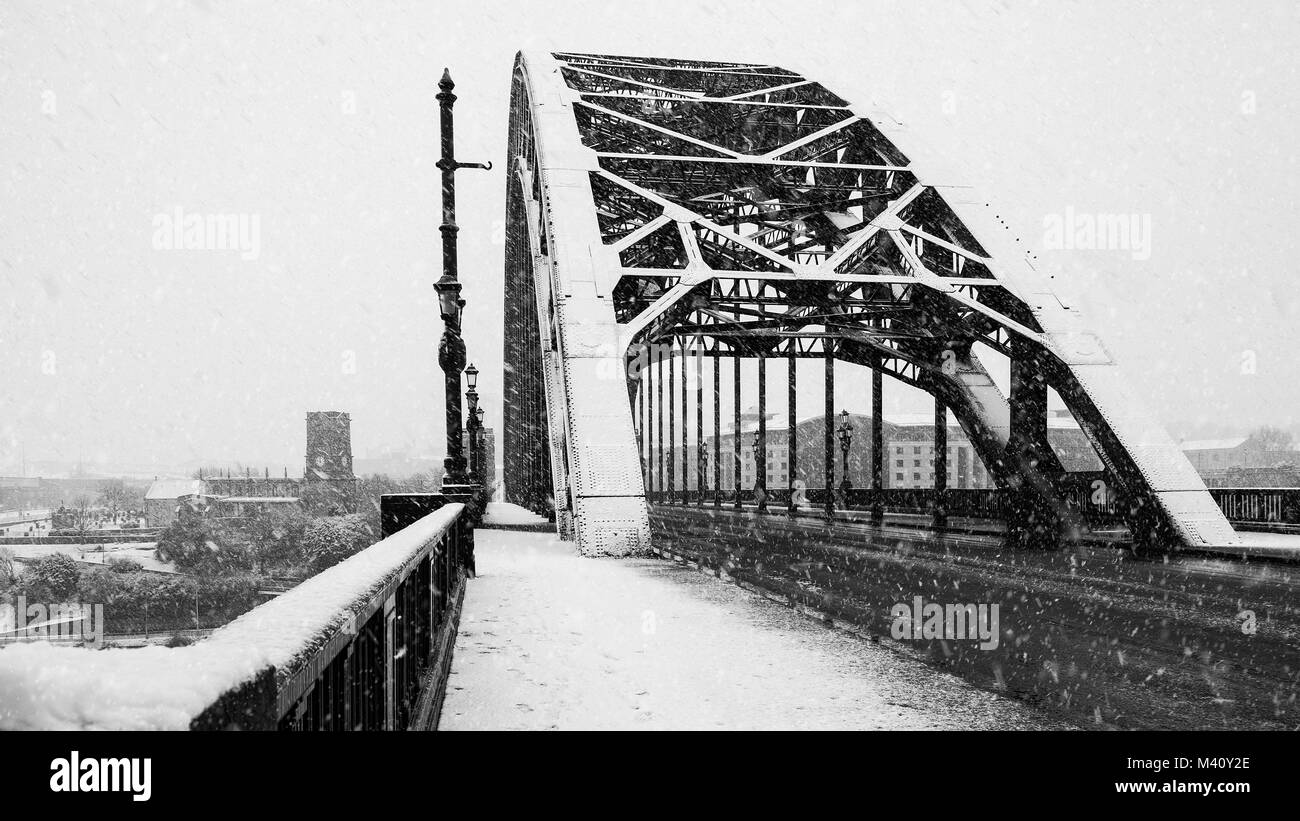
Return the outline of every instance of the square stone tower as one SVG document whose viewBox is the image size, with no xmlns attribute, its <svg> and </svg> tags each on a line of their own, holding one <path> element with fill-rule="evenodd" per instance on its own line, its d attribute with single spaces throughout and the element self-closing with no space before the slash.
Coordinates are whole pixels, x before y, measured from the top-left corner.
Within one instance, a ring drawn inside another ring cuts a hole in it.
<svg viewBox="0 0 1300 821">
<path fill-rule="evenodd" d="M 304 494 L 307 507 L 315 513 L 350 513 L 355 510 L 356 480 L 353 470 L 350 430 L 350 414 L 339 411 L 307 412 L 304 481 Z"/>
</svg>

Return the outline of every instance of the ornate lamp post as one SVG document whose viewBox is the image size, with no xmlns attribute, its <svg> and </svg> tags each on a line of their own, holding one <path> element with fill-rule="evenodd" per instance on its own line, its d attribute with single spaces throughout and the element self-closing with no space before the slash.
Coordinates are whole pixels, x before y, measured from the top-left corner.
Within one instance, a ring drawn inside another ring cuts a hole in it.
<svg viewBox="0 0 1300 821">
<path fill-rule="evenodd" d="M 466 380 L 467 422 L 469 481 L 476 484 L 481 484 L 481 467 L 479 463 L 477 443 L 478 401 L 479 396 L 476 390 L 478 370 L 472 363 L 464 371 Z"/>
<path fill-rule="evenodd" d="M 697 503 L 702 505 L 708 490 L 709 480 L 710 452 L 705 448 L 700 448 L 697 457 L 700 468 L 699 479 L 701 480 L 697 489 L 698 493 Z"/>
<path fill-rule="evenodd" d="M 842 455 L 842 479 L 840 485 L 841 490 L 846 492 L 853 487 L 849 476 L 848 461 L 848 456 L 854 432 L 847 409 L 842 410 L 840 416 L 841 422 L 837 429 Z"/>
<path fill-rule="evenodd" d="M 475 432 L 473 445 L 475 449 L 478 468 L 476 479 L 479 484 L 486 485 L 486 481 L 489 463 L 487 460 L 488 456 L 484 449 L 485 441 L 483 433 L 483 422 L 485 414 L 484 408 L 480 404 L 474 412 Z"/>
<path fill-rule="evenodd" d="M 758 510 L 762 511 L 766 510 L 766 477 L 760 467 L 760 461 L 759 457 L 762 445 L 760 434 L 755 432 L 751 441 L 755 468 L 755 499 Z"/>
<path fill-rule="evenodd" d="M 454 486 L 465 486 L 469 483 L 461 438 L 460 374 L 466 363 L 465 345 L 461 335 L 461 315 L 465 302 L 460 297 L 456 238 L 458 230 L 455 220 L 455 187 L 454 172 L 460 168 L 478 168 L 490 170 L 492 163 L 460 163 L 454 159 L 454 140 L 452 108 L 457 96 L 452 92 L 454 85 L 446 68 L 439 84 L 440 92 L 436 95 L 440 108 L 441 157 L 435 166 L 441 171 L 442 219 L 439 229 L 442 235 L 443 271 L 441 278 L 435 283 L 444 327 L 438 351 L 439 364 L 444 373 L 445 386 L 446 452 L 443 482 L 444 491 L 457 492 Z"/>
</svg>

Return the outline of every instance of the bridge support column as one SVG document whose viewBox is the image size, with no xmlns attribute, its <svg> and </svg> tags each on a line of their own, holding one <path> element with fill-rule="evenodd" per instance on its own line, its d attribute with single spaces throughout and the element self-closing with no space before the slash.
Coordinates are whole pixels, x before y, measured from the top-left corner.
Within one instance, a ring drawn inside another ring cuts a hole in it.
<svg viewBox="0 0 1300 821">
<path fill-rule="evenodd" d="M 946 527 L 947 493 L 947 409 L 943 402 L 936 396 L 934 400 L 933 464 L 934 476 L 933 524 L 935 528 L 941 530 Z"/>
<path fill-rule="evenodd" d="M 703 421 L 703 360 L 703 337 L 696 337 L 697 350 L 695 358 L 696 388 L 696 506 L 702 506 L 704 502 L 707 479 L 705 474 L 706 468 L 706 455 L 704 447 Z"/>
<path fill-rule="evenodd" d="M 658 388 L 658 398 L 656 406 L 657 441 L 658 447 L 656 459 L 658 463 L 656 491 L 656 501 L 661 501 L 664 488 L 665 464 L 664 415 L 664 371 L 665 365 L 661 345 L 654 345 L 653 349 L 658 360 L 658 373 L 656 381 Z"/>
<path fill-rule="evenodd" d="M 645 454 L 645 419 L 646 399 L 645 395 L 647 383 L 644 369 L 640 369 L 637 374 L 635 411 L 634 416 L 634 427 L 637 443 L 637 448 L 643 480 L 648 490 L 647 460 Z"/>
<path fill-rule="evenodd" d="M 720 353 L 712 357 L 713 397 L 714 409 L 713 422 L 713 503 L 715 507 L 720 507 L 721 501 L 720 425 L 721 414 L 720 403 L 720 374 L 721 358 Z"/>
<path fill-rule="evenodd" d="M 787 485 L 789 496 L 787 506 L 788 513 L 793 516 L 797 512 L 795 493 L 797 470 L 797 429 L 796 425 L 797 377 L 796 339 L 790 339 L 788 353 L 787 438 Z"/>
<path fill-rule="evenodd" d="M 681 352 L 681 490 L 681 502 L 685 507 L 689 502 L 690 469 L 689 464 L 688 427 L 688 364 L 691 354 L 687 346 L 687 339 L 683 336 L 679 345 Z"/>
<path fill-rule="evenodd" d="M 675 414 L 676 402 L 676 359 L 675 340 L 669 340 L 668 347 L 667 410 L 668 414 L 668 439 L 666 445 L 668 464 L 667 469 L 665 493 L 663 499 L 666 504 L 674 501 L 676 490 Z"/>
<path fill-rule="evenodd" d="M 1007 526 L 1008 542 L 1017 548 L 1054 546 L 1060 533 L 1061 523 L 1048 503 L 1054 492 L 1043 477 L 1052 472 L 1051 467 L 1056 461 L 1047 440 L 1047 384 L 1045 375 L 1032 347 L 1018 338 L 1013 338 L 1010 366 L 1010 426 L 1006 455 L 1016 482 L 1010 489 L 1011 502 Z M 1044 487 L 1036 487 L 1032 482 L 1036 479 Z"/>
<path fill-rule="evenodd" d="M 824 432 L 823 443 L 824 455 L 823 486 L 825 490 L 825 513 L 828 518 L 834 513 L 834 399 L 835 392 L 834 371 L 835 363 L 833 341 L 828 337 L 824 337 L 825 379 L 824 402 L 824 418 L 823 422 Z"/>
<path fill-rule="evenodd" d="M 646 395 L 645 418 L 643 422 L 645 445 L 645 468 L 646 474 L 645 485 L 648 497 L 653 500 L 655 474 L 654 465 L 655 452 L 654 445 L 654 389 L 655 388 L 653 346 L 647 346 L 648 352 L 644 370 Z"/>
<path fill-rule="evenodd" d="M 1061 474 L 1061 466 L 1048 441 L 1048 389 L 1047 376 L 1034 348 L 1022 339 L 1012 338 L 1011 347 L 1010 430 L 1005 454 L 1018 483 L 1010 488 L 1011 499 L 1007 540 L 1016 547 L 1053 547 L 1061 536 L 1063 523 L 1051 504 L 1057 493 L 1049 478 Z"/>
<path fill-rule="evenodd" d="M 883 521 L 883 470 L 884 466 L 883 423 L 883 375 L 877 359 L 872 366 L 872 404 L 871 427 L 871 458 L 872 518 L 878 524 Z"/>
<path fill-rule="evenodd" d="M 741 510 L 742 469 L 741 465 L 742 445 L 741 412 L 741 359 L 738 352 L 733 357 L 733 473 L 734 509 Z"/>
<path fill-rule="evenodd" d="M 758 438 L 755 456 L 756 477 L 755 482 L 755 494 L 757 507 L 759 512 L 766 511 L 767 470 L 766 433 L 766 357 L 765 352 L 759 351 L 758 361 Z"/>
</svg>

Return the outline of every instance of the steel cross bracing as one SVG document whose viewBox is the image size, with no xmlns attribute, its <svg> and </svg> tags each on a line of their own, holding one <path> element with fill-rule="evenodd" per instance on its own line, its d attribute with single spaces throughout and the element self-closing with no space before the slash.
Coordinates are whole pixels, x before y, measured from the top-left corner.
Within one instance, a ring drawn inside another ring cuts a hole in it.
<svg viewBox="0 0 1300 821">
<path fill-rule="evenodd" d="M 559 529 L 587 552 L 627 553 L 645 548 L 649 538 L 642 456 L 645 441 L 633 409 L 646 407 L 646 346 L 682 344 L 712 357 L 834 358 L 854 362 L 931 393 L 955 415 L 998 485 L 1017 489 L 1031 517 L 1067 531 L 1075 524 L 1060 488 L 1064 473 L 1046 442 L 1046 390 L 1055 388 L 1087 434 L 1117 491 L 1130 502 L 1128 523 L 1138 541 L 1190 546 L 1233 544 L 1235 535 L 1182 453 L 1118 375 L 1119 370 L 1078 314 L 1055 297 L 1042 276 L 981 209 L 955 180 L 930 178 L 898 145 L 909 137 L 884 114 L 864 113 L 816 82 L 777 66 L 562 53 L 529 54 L 516 60 L 512 100 L 506 267 L 506 489 L 508 497 L 537 510 L 554 509 Z M 977 341 L 1011 359 L 1011 396 L 997 388 L 974 348 Z"/>
</svg>

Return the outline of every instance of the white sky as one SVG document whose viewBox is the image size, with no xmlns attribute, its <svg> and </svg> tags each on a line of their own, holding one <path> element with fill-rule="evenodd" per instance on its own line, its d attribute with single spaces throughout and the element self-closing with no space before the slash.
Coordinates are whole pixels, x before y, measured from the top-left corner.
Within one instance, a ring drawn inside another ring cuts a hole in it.
<svg viewBox="0 0 1300 821">
<path fill-rule="evenodd" d="M 20 458 L 159 463 L 235 460 L 300 469 L 306 410 L 349 410 L 357 455 L 395 446 L 430 453 L 441 450 L 441 382 L 434 351 L 440 329 L 431 286 L 440 268 L 435 85 L 445 65 L 457 80 L 457 153 L 463 161 L 493 160 L 499 170 L 460 172 L 458 190 L 469 348 L 492 421 L 500 412 L 502 164 L 512 55 L 520 48 L 775 62 L 817 78 L 850 100 L 880 102 L 960 169 L 1094 316 L 1105 341 L 1175 434 L 1297 422 L 1300 301 L 1290 280 L 1300 241 L 1290 222 L 1295 211 L 1299 7 L 1288 3 L 877 3 L 847 2 L 465 3 L 1 2 L 0 21 L 0 473 L 15 470 Z M 235 252 L 153 250 L 153 215 L 179 207 L 195 213 L 248 213 L 261 218 L 261 255 L 247 262 Z M 1042 251 L 1044 217 L 1073 211 L 1150 214 L 1153 243 L 1149 260 L 1120 251 Z M 1256 374 L 1240 373 L 1247 350 L 1256 352 Z M 815 391 L 800 408 L 801 416 L 820 407 Z M 861 393 L 837 402 L 869 408 Z M 773 381 L 774 401 L 783 405 L 782 381 Z"/>
</svg>

